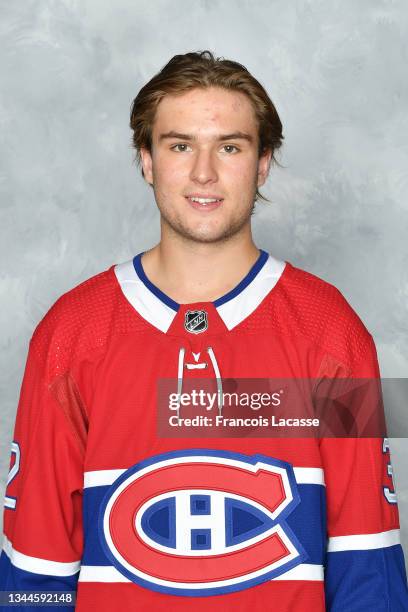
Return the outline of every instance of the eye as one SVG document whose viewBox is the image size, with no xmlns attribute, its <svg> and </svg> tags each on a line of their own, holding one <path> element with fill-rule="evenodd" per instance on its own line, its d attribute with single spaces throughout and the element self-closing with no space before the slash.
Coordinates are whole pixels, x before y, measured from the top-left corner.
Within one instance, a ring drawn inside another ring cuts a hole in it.
<svg viewBox="0 0 408 612">
<path fill-rule="evenodd" d="M 186 152 L 187 150 L 191 150 L 191 147 L 190 149 L 189 145 L 182 143 L 177 143 L 171 147 L 172 150 L 180 152 Z"/>
<path fill-rule="evenodd" d="M 239 150 L 237 146 L 233 145 L 224 145 L 223 148 L 227 153 L 234 153 L 239 152 Z"/>
</svg>

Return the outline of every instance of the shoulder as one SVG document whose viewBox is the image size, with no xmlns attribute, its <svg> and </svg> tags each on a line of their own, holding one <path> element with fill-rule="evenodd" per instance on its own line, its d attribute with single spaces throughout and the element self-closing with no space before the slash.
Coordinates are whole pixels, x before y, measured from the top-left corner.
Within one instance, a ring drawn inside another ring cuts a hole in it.
<svg viewBox="0 0 408 612">
<path fill-rule="evenodd" d="M 123 298 L 115 273 L 115 264 L 109 268 L 89 278 L 62 295 L 51 307 L 36 328 L 30 342 L 30 348 L 42 362 L 46 361 L 48 365 L 49 376 L 53 377 L 69 368 L 73 360 L 92 354 L 97 354 L 105 351 L 107 343 L 112 336 L 121 326 L 126 328 L 126 323 L 132 321 L 130 305 Z"/>
<path fill-rule="evenodd" d="M 280 288 L 283 294 L 296 310 L 301 309 L 303 323 L 319 327 L 329 325 L 344 327 L 350 326 L 365 329 L 363 322 L 338 288 L 325 280 L 309 272 L 294 266 L 290 263 L 286 263 L 284 274 L 282 275 Z"/>
<path fill-rule="evenodd" d="M 276 295 L 271 303 L 275 302 L 274 307 L 274 315 L 290 333 L 300 334 L 319 347 L 354 370 L 355 364 L 364 359 L 366 354 L 373 351 L 373 339 L 362 320 L 338 288 L 326 281 L 311 273 L 296 267 L 287 261 L 284 271 L 276 288 Z"/>
<path fill-rule="evenodd" d="M 62 325 L 67 328 L 72 327 L 78 327 L 86 324 L 91 317 L 100 315 L 100 308 L 104 309 L 111 301 L 115 291 L 113 268 L 112 267 L 85 280 L 60 296 L 50 308 L 35 330 L 34 335 L 41 333 L 47 328 L 51 330 Z"/>
</svg>

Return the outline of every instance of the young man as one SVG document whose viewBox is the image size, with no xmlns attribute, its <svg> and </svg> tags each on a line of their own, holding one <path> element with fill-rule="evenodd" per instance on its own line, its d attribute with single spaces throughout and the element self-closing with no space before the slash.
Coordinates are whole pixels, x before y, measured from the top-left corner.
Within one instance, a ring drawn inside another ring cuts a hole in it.
<svg viewBox="0 0 408 612">
<path fill-rule="evenodd" d="M 31 340 L 12 446 L 12 459 L 5 505 L 0 590 L 43 591 L 77 591 L 76 608 L 79 612 L 125 610 L 194 610 L 311 612 L 345 610 L 351 612 L 408 610 L 406 580 L 387 441 L 376 438 L 221 436 L 210 438 L 160 436 L 157 430 L 158 381 L 168 379 L 177 386 L 176 420 L 183 416 L 182 393 L 196 379 L 216 384 L 218 401 L 211 414 L 223 418 L 222 384 L 227 379 L 272 379 L 379 378 L 374 340 L 335 287 L 258 249 L 253 242 L 250 223 L 255 201 L 282 140 L 282 124 L 265 90 L 243 66 L 202 52 L 175 56 L 139 93 L 132 106 L 131 125 L 145 180 L 153 187 L 161 219 L 161 241 L 155 247 L 88 280 L 60 298 L 38 326 Z"/>
</svg>

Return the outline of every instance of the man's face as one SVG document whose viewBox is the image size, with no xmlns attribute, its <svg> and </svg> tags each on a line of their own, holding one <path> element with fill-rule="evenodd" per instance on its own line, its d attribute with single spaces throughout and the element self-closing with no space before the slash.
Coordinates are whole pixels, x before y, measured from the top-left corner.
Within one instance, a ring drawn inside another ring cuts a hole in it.
<svg viewBox="0 0 408 612">
<path fill-rule="evenodd" d="M 253 107 L 248 97 L 244 94 L 215 87 L 203 89 L 194 89 L 180 95 L 166 95 L 158 105 L 152 133 L 152 151 L 141 150 L 143 171 L 147 181 L 153 185 L 155 196 L 164 224 L 170 226 L 176 233 L 196 242 L 213 243 L 229 238 L 249 225 L 257 188 L 266 181 L 271 157 L 270 151 L 259 158 L 258 151 L 258 127 Z"/>
</svg>

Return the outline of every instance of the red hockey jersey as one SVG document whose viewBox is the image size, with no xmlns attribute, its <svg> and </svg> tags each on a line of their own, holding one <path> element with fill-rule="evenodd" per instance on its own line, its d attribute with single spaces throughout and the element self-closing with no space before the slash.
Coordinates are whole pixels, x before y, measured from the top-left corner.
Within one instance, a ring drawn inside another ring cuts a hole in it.
<svg viewBox="0 0 408 612">
<path fill-rule="evenodd" d="M 77 611 L 174 610 L 320 612 L 324 610 L 355 612 L 408 610 L 408 599 L 403 554 L 400 544 L 398 515 L 387 440 L 372 438 L 219 436 L 210 438 L 160 436 L 157 426 L 158 380 L 174 380 L 177 399 L 191 379 L 211 379 L 220 391 L 224 379 L 304 379 L 380 377 L 373 339 L 337 289 L 316 277 L 261 251 L 257 262 L 237 287 L 213 302 L 178 305 L 150 282 L 143 270 L 140 255 L 91 278 L 61 297 L 39 324 L 31 340 L 16 420 L 4 514 L 4 543 L 0 563 L 0 591 L 77 591 Z M 184 409 L 178 404 L 175 414 L 178 419 Z M 214 408 L 222 416 L 222 404 Z"/>
</svg>

